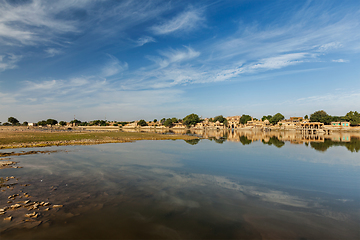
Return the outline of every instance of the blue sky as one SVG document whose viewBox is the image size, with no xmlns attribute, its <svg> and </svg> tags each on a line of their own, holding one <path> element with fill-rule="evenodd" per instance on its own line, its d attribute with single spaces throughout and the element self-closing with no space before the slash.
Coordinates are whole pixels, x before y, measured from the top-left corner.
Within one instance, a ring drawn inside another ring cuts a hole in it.
<svg viewBox="0 0 360 240">
<path fill-rule="evenodd" d="M 285 117 L 309 115 L 315 111 L 323 109 L 332 115 L 344 115 L 351 110 L 359 111 L 360 101 L 360 1 L 144 1 L 19 1 L 0 0 L 0 122 L 6 122 L 9 115 L 30 122 L 51 118 L 69 121 L 75 117 L 83 121 L 103 119 L 123 121 L 139 119 L 150 120 L 171 117 L 181 118 L 193 112 L 205 117 L 249 114 L 255 117 L 281 112 Z"/>
</svg>

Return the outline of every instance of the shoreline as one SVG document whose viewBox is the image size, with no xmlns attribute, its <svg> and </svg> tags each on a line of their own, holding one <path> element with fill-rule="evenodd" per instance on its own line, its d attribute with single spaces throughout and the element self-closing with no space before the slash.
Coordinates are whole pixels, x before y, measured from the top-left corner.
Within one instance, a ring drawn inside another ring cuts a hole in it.
<svg viewBox="0 0 360 240">
<path fill-rule="evenodd" d="M 70 129 L 58 127 L 50 127 L 46 128 L 17 126 L 0 126 L 0 149 L 34 148 L 39 147 L 82 145 L 94 145 L 112 143 L 121 143 L 132 142 L 142 140 L 188 140 L 201 139 L 203 134 L 214 132 L 222 132 L 226 131 L 235 133 L 248 132 L 268 134 L 278 132 L 298 134 L 297 129 L 271 129 L 271 131 L 264 131 L 259 128 L 243 128 L 231 129 L 225 128 L 217 129 L 201 128 L 203 129 L 195 128 L 186 129 L 170 128 L 165 129 L 143 128 L 121 129 L 114 127 L 94 127 L 88 128 L 78 127 L 74 127 Z M 356 129 L 333 129 L 331 135 L 354 134 L 358 135 L 360 132 L 360 128 L 356 127 Z M 319 133 L 314 135 L 319 137 L 328 135 Z M 193 135 L 187 134 L 191 131 Z"/>
<path fill-rule="evenodd" d="M 199 139 L 199 136 L 195 136 L 180 134 L 166 134 L 150 132 L 124 132 L 118 129 L 115 132 L 113 128 L 109 130 L 105 128 L 102 129 L 98 127 L 95 131 L 93 130 L 76 129 L 68 130 L 53 128 L 44 128 L 36 129 L 38 128 L 18 127 L 19 126 L 13 128 L 9 127 L 0 127 L 0 149 L 28 148 L 39 147 L 59 146 L 76 145 L 93 145 L 111 143 L 119 143 L 132 142 L 142 140 L 188 140 Z"/>
</svg>

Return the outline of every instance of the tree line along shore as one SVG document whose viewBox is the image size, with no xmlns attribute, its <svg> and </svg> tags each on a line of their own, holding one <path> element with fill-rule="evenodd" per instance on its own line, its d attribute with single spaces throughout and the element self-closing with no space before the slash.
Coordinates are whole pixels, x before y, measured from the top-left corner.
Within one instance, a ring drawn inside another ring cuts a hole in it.
<svg viewBox="0 0 360 240">
<path fill-rule="evenodd" d="M 187 115 L 182 120 L 175 117 L 171 118 L 163 118 L 160 120 L 155 119 L 151 121 L 146 121 L 143 119 L 127 122 L 128 121 L 112 121 L 104 120 L 82 121 L 75 119 L 69 122 L 61 120 L 52 119 L 42 120 L 35 123 L 30 123 L 26 121 L 21 123 L 16 117 L 9 117 L 7 122 L 0 124 L 0 126 L 37 126 L 41 127 L 50 126 L 72 127 L 77 126 L 112 126 L 128 128 L 143 127 L 147 126 L 152 127 L 178 128 L 205 127 L 228 127 L 228 128 L 256 126 L 256 124 L 260 124 L 270 126 L 277 126 L 281 127 L 285 122 L 317 122 L 322 123 L 325 125 L 332 125 L 332 123 L 336 123 L 347 122 L 349 127 L 360 126 L 360 114 L 356 111 L 351 111 L 343 116 L 332 116 L 328 114 L 323 110 L 321 110 L 302 117 L 294 116 L 287 120 L 280 112 L 273 115 L 265 115 L 260 119 L 258 119 L 249 115 L 245 114 L 237 116 L 225 117 L 221 115 L 209 118 L 203 118 L 194 113 Z"/>
</svg>

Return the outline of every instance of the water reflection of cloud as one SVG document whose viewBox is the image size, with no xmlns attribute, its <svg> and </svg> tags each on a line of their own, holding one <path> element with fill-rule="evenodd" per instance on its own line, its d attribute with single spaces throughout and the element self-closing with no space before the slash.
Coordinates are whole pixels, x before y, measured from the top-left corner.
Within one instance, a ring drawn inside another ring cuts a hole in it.
<svg viewBox="0 0 360 240">
<path fill-rule="evenodd" d="M 308 200 L 302 199 L 296 196 L 292 196 L 284 192 L 267 189 L 266 190 L 262 189 L 252 186 L 238 185 L 240 184 L 235 183 L 224 177 L 215 177 L 216 183 L 221 186 L 226 188 L 240 191 L 244 193 L 245 195 L 259 198 L 263 201 L 275 203 L 289 206 L 307 208 L 309 203 Z"/>
<path fill-rule="evenodd" d="M 197 186 L 198 187 L 218 187 L 232 191 L 240 192 L 243 200 L 249 197 L 255 197 L 263 201 L 296 207 L 308 208 L 309 202 L 308 200 L 302 199 L 296 196 L 292 196 L 286 193 L 281 191 L 277 191 L 269 189 L 263 189 L 252 186 L 241 185 L 230 180 L 225 177 L 220 176 L 216 176 L 204 174 L 188 174 L 185 176 L 180 175 L 175 172 L 164 169 L 155 168 L 150 170 L 156 174 L 158 178 L 163 178 L 163 181 L 160 182 L 161 188 L 188 188 Z"/>
<path fill-rule="evenodd" d="M 289 159 L 291 159 L 318 164 L 339 165 L 360 167 L 359 154 L 355 154 L 348 151 L 347 149 L 338 147 L 329 149 L 325 152 L 319 152 L 305 151 L 304 148 L 306 146 L 297 146 L 291 145 L 287 147 L 292 151 L 287 151 Z"/>
<path fill-rule="evenodd" d="M 146 181 L 138 182 L 142 191 L 154 192 L 155 188 L 157 193 L 153 196 L 158 201 L 174 207 L 199 208 L 204 202 L 212 202 L 216 198 L 220 198 L 215 201 L 223 201 L 219 199 L 236 199 L 237 205 L 245 207 L 251 205 L 256 208 L 263 207 L 268 204 L 272 207 L 277 206 L 277 208 L 288 207 L 297 209 L 296 212 L 301 212 L 309 216 L 320 216 L 341 221 L 345 221 L 349 218 L 349 214 L 335 210 L 326 206 L 328 201 L 319 197 L 314 198 L 296 196 L 283 191 L 275 190 L 269 188 L 252 185 L 243 185 L 231 180 L 226 177 L 206 174 L 188 173 L 181 173 L 167 169 L 155 168 L 148 169 L 144 168 L 140 169 L 137 167 L 127 167 L 126 174 L 135 174 L 148 175 L 152 176 L 150 182 L 148 177 Z M 189 192 L 196 192 L 192 199 L 189 200 Z M 208 195 L 213 192 L 217 197 Z M 186 192 L 187 194 L 180 194 Z"/>
<path fill-rule="evenodd" d="M 58 148 L 61 149 L 66 149 L 70 152 L 60 152 L 43 155 L 33 155 L 23 156 L 17 158 L 20 162 L 20 166 L 25 167 L 29 171 L 34 171 L 41 172 L 41 174 L 59 174 L 61 173 L 69 177 L 80 177 L 84 176 L 86 172 L 98 177 L 104 176 L 109 169 L 119 169 L 124 166 L 129 165 L 148 166 L 171 167 L 180 167 L 182 166 L 177 155 L 169 152 L 159 152 L 159 150 L 154 148 L 151 143 L 148 142 L 144 143 L 139 142 L 135 143 L 129 143 L 116 147 L 120 145 L 112 144 L 107 144 L 91 146 L 69 146 Z"/>
<path fill-rule="evenodd" d="M 57 153 L 49 155 L 35 155 L 26 157 L 22 163 L 27 166 L 21 170 L 24 177 L 29 170 L 32 176 L 37 173 L 33 182 L 31 194 L 38 196 L 50 197 L 49 201 L 64 204 L 66 212 L 73 214 L 88 212 L 101 213 L 91 208 L 87 209 L 79 206 L 104 206 L 104 211 L 111 205 L 111 211 L 116 210 L 119 206 L 130 210 L 130 214 L 140 222 L 147 222 L 153 231 L 157 225 L 156 231 L 173 231 L 168 224 L 168 220 L 189 221 L 194 221 L 194 226 L 199 227 L 208 220 L 214 225 L 208 224 L 212 228 L 216 225 L 223 224 L 227 231 L 229 226 L 237 226 L 244 223 L 245 215 L 250 216 L 247 221 L 255 226 L 258 221 L 258 216 L 268 224 L 274 219 L 284 224 L 289 220 L 293 221 L 292 230 L 305 223 L 314 226 L 318 220 L 330 223 L 326 226 L 337 224 L 349 225 L 351 213 L 343 212 L 337 207 L 350 204 L 342 201 L 317 198 L 314 193 L 306 195 L 301 191 L 295 190 L 291 192 L 263 184 L 259 185 L 249 181 L 245 183 L 237 178 L 231 178 L 222 175 L 221 171 L 203 171 L 199 173 L 187 166 L 183 167 L 180 157 L 189 156 L 180 154 L 194 147 L 181 142 L 138 142 L 134 144 L 110 144 L 94 146 L 87 146 L 69 147 L 69 153 Z M 256 158 L 251 159 L 258 167 L 261 162 L 257 157 L 261 158 L 268 154 L 287 154 L 283 149 L 272 148 L 265 152 L 258 151 Z M 296 159 L 293 155 L 299 155 L 305 146 L 290 146 L 291 155 L 286 160 Z M 210 145 L 213 149 L 213 143 L 197 145 L 196 151 L 206 151 Z M 57 191 L 49 193 L 49 187 L 54 185 L 58 187 Z M 257 147 L 270 148 L 259 141 Z M 218 149 L 231 150 L 225 146 L 217 145 Z M 224 165 L 235 166 L 221 158 Z M 251 150 L 242 148 L 243 154 Z M 329 153 L 316 153 L 326 157 Z M 238 153 L 238 148 L 233 148 L 234 152 Z M 45 180 L 40 185 L 39 178 Z M 116 220 L 124 216 L 116 216 Z M 163 219 L 159 223 L 155 219 Z M 122 215 L 126 211 L 119 211 Z M 196 161 L 197 156 L 191 160 Z"/>
<path fill-rule="evenodd" d="M 115 173 L 122 174 L 131 173 L 140 176 L 148 175 L 152 178 L 145 178 L 152 184 L 152 188 L 156 187 L 160 189 L 157 196 L 162 200 L 166 199 L 173 204 L 196 207 L 199 203 L 182 199 L 175 195 L 171 195 L 170 191 L 162 191 L 163 188 L 172 189 L 180 189 L 192 187 L 204 187 L 215 186 L 230 190 L 237 191 L 244 201 L 247 197 L 254 197 L 262 201 L 295 207 L 307 208 L 314 204 L 304 199 L 290 195 L 284 192 L 267 189 L 262 189 L 251 186 L 241 185 L 231 181 L 225 177 L 191 173 L 189 174 L 180 174 L 174 171 L 170 171 L 169 168 L 177 168 L 182 166 L 178 156 L 174 153 L 160 151 L 154 148 L 153 142 L 146 142 L 146 144 L 138 142 L 134 144 L 123 145 L 109 144 L 94 146 L 80 146 L 71 148 L 69 153 L 60 152 L 49 155 L 38 155 L 26 156 L 26 161 L 22 161 L 21 165 L 33 171 L 41 172 L 45 175 L 61 175 L 66 179 L 67 177 L 76 178 L 87 178 L 90 176 L 102 181 L 107 181 L 110 174 Z M 354 164 L 354 166 L 359 166 L 359 162 L 351 158 L 339 158 L 347 154 L 352 154 L 342 149 L 331 149 L 331 152 L 339 152 L 328 157 L 324 158 L 324 153 L 316 153 L 312 152 L 308 155 L 302 151 L 303 146 L 296 146 L 292 145 L 289 158 L 316 163 L 339 164 L 339 160 L 343 159 L 340 164 Z M 105 184 L 111 185 L 109 181 Z M 330 156 L 330 152 L 325 154 Z M 276 151 L 275 147 L 272 151 Z"/>
</svg>

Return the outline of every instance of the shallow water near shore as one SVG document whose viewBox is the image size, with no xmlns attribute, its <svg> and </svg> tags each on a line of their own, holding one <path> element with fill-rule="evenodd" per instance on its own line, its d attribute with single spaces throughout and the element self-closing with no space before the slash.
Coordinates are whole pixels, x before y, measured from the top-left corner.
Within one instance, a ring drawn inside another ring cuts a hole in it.
<svg viewBox="0 0 360 240">
<path fill-rule="evenodd" d="M 46 211 L 42 207 L 35 211 L 40 213 L 38 218 L 26 222 L 23 212 L 17 214 L 17 210 L 30 212 L 25 209 L 7 210 L 0 220 L 1 239 L 191 239 L 360 239 L 360 152 L 355 151 L 351 152 L 346 147 L 335 145 L 325 151 L 319 151 L 310 145 L 300 144 L 280 143 L 276 140 L 252 142 L 247 138 L 236 142 L 203 139 L 198 141 L 142 141 L 131 143 L 77 146 L 50 147 L 45 150 L 60 150 L 54 153 L 10 157 L 21 169 L 8 168 L 0 170 L 0 177 L 15 176 L 10 182 L 17 183 L 10 188 L 1 187 L 0 208 L 28 199 L 32 201 L 45 201 L 64 206 Z M 8 196 L 20 193 L 11 203 L 7 204 Z M 9 215 L 13 216 L 13 221 L 2 221 Z M 24 192 L 29 194 L 28 198 L 23 197 Z"/>
</svg>

